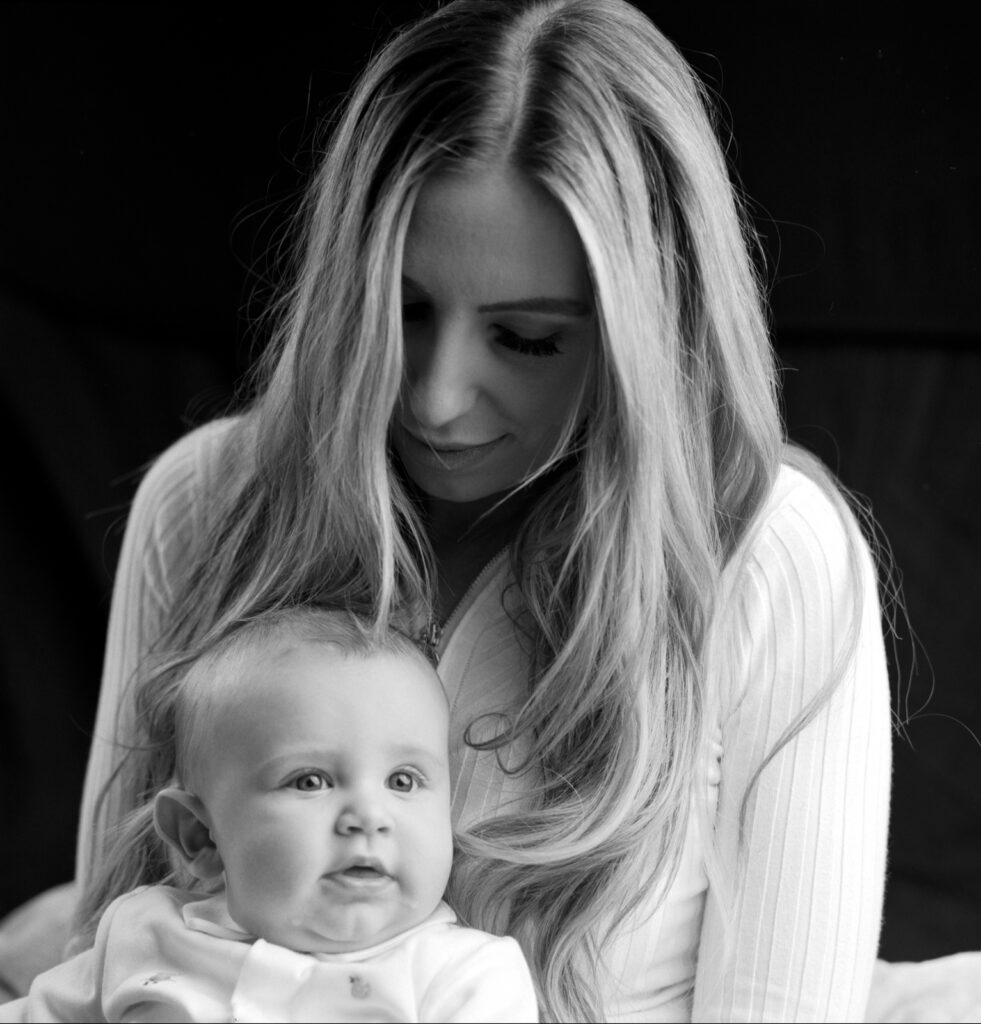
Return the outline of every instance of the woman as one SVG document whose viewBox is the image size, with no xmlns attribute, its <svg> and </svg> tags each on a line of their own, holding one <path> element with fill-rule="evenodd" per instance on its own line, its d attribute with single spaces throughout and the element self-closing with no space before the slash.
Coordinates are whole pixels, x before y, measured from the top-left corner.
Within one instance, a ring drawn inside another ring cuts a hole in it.
<svg viewBox="0 0 981 1024">
<path fill-rule="evenodd" d="M 378 622 L 410 629 L 430 644 L 451 701 L 459 856 L 450 898 L 469 924 L 515 935 L 530 958 L 545 1019 L 861 1019 L 868 994 L 881 916 L 889 785 L 889 700 L 873 565 L 853 516 L 821 467 L 785 442 L 777 414 L 772 359 L 742 218 L 698 83 L 675 48 L 623 0 L 457 0 L 399 36 L 373 60 L 349 99 L 310 192 L 295 282 L 283 300 L 255 399 L 241 415 L 200 428 L 164 455 L 143 483 L 131 516 L 116 587 L 96 736 L 87 779 L 79 850 L 83 937 L 109 898 L 164 871 L 150 840 L 120 860 L 105 861 L 106 831 L 173 769 L 168 724 L 147 716 L 175 664 L 167 655 L 209 646 L 239 620 L 272 606 L 308 601 L 355 606 Z"/>
</svg>

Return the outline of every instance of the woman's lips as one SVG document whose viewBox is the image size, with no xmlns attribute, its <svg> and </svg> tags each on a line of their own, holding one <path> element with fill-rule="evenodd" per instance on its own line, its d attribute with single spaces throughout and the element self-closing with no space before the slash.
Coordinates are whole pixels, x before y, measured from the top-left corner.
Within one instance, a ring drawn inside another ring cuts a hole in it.
<svg viewBox="0 0 981 1024">
<path fill-rule="evenodd" d="M 501 444 L 505 441 L 507 434 L 489 441 L 477 444 L 465 444 L 447 443 L 437 444 L 424 441 L 402 428 L 400 432 L 403 442 L 403 455 L 415 462 L 430 469 L 450 471 L 471 466 L 488 456 Z"/>
</svg>

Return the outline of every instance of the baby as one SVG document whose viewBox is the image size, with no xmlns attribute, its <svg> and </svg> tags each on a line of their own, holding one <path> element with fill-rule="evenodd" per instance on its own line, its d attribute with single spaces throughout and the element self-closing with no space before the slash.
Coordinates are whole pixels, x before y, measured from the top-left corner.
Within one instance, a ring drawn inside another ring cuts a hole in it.
<svg viewBox="0 0 981 1024">
<path fill-rule="evenodd" d="M 350 614 L 312 609 L 296 609 L 265 616 L 241 628 L 189 668 L 179 691 L 176 719 L 178 784 L 156 793 L 154 808 L 155 829 L 195 882 L 192 891 L 160 885 L 140 888 L 112 902 L 101 919 L 94 948 L 37 978 L 28 997 L 0 1007 L 2 1020 L 277 1021 L 537 1021 L 536 997 L 528 968 L 517 942 L 461 926 L 442 898 L 452 864 L 447 704 L 436 672 L 409 640 L 393 633 L 380 643 L 370 642 Z"/>
</svg>

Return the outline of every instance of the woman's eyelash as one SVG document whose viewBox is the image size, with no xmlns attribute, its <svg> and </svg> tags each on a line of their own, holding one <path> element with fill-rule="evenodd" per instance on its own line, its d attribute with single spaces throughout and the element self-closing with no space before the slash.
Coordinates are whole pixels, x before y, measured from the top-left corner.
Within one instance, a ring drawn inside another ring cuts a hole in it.
<svg viewBox="0 0 981 1024">
<path fill-rule="evenodd" d="M 498 341 L 506 347 L 520 354 L 538 357 L 546 357 L 556 355 L 560 352 L 555 342 L 559 336 L 558 332 L 536 339 L 528 339 L 497 324 Z"/>
<path fill-rule="evenodd" d="M 403 319 L 412 322 L 417 322 L 423 319 L 428 313 L 428 308 L 426 303 L 419 301 L 403 303 L 402 310 Z"/>
<path fill-rule="evenodd" d="M 560 333 L 555 332 L 542 338 L 530 339 L 498 324 L 493 325 L 499 344 L 519 354 L 537 357 L 546 357 L 559 354 L 559 349 L 555 343 Z M 428 304 L 422 300 L 403 303 L 402 312 L 403 320 L 409 323 L 420 323 L 430 314 Z"/>
</svg>

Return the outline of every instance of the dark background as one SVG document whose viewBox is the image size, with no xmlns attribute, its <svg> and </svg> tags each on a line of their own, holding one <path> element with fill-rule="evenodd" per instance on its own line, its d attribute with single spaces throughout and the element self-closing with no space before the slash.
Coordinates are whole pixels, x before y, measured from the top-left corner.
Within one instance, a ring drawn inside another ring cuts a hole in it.
<svg viewBox="0 0 981 1024">
<path fill-rule="evenodd" d="M 388 29 L 424 9 L 422 3 L 358 3 L 351 6 L 277 4 L 251 10 L 168 5 L 0 4 L 0 379 L 4 492 L 0 530 L 0 778 L 0 912 L 71 874 L 77 806 L 98 685 L 111 581 L 127 507 L 142 466 L 188 427 L 221 411 L 264 336 L 257 318 L 277 267 L 276 252 L 311 160 L 315 125 Z M 777 351 L 784 367 L 786 417 L 793 436 L 821 454 L 848 485 L 867 497 L 894 551 L 918 645 L 903 626 L 895 665 L 898 707 L 911 719 L 896 745 L 890 872 L 882 950 L 887 959 L 918 959 L 981 946 L 981 706 L 977 661 L 981 455 L 981 190 L 977 62 L 968 25 L 932 5 L 914 22 L 857 20 L 851 5 L 738 5 L 739 15 L 687 3 L 641 4 L 675 40 L 719 97 L 732 161 L 745 187 L 768 255 Z"/>
</svg>

